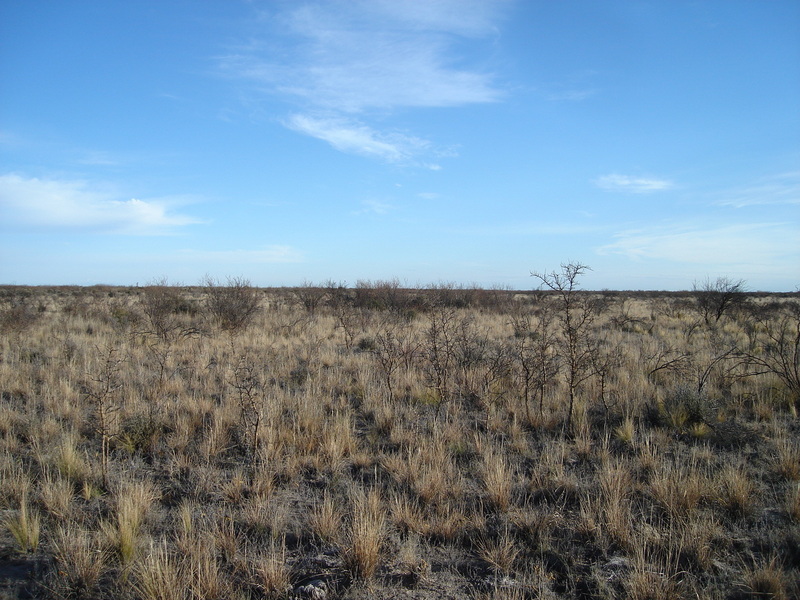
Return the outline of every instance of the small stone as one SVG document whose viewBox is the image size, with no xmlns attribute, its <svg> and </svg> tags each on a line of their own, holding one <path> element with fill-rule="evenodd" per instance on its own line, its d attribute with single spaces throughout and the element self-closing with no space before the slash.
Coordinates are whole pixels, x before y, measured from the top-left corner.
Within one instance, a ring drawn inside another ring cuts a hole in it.
<svg viewBox="0 0 800 600">
<path fill-rule="evenodd" d="M 328 596 L 327 585 L 323 580 L 314 580 L 307 584 L 299 586 L 294 590 L 294 597 L 298 599 L 309 600 L 327 600 Z"/>
</svg>

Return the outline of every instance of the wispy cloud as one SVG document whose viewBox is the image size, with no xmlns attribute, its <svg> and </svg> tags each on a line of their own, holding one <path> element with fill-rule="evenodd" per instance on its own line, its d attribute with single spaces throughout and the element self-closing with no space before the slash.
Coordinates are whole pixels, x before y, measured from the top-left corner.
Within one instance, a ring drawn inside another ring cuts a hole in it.
<svg viewBox="0 0 800 600">
<path fill-rule="evenodd" d="M 596 90 L 567 90 L 560 92 L 555 92 L 547 94 L 547 99 L 555 102 L 562 101 L 578 102 L 589 98 L 593 96 L 597 93 Z"/>
<path fill-rule="evenodd" d="M 771 177 L 765 178 L 750 186 L 728 190 L 719 194 L 721 198 L 716 204 L 723 206 L 730 206 L 741 208 L 748 206 L 781 205 L 800 204 L 800 171 L 782 173 Z"/>
<path fill-rule="evenodd" d="M 477 38 L 492 33 L 499 3 L 490 1 L 424 0 L 405 2 L 362 0 L 364 1 L 304 4 L 285 16 L 292 30 L 303 42 L 290 79 L 279 83 L 280 90 L 300 97 L 314 104 L 346 112 L 359 112 L 369 109 L 389 109 L 401 107 L 443 107 L 498 100 L 502 94 L 494 85 L 490 75 L 477 71 L 454 67 L 458 58 L 453 49 L 459 37 Z"/>
<path fill-rule="evenodd" d="M 366 214 L 373 214 L 382 215 L 386 214 L 395 208 L 393 205 L 373 199 L 368 199 L 361 202 L 363 208 L 353 213 L 357 215 Z"/>
<path fill-rule="evenodd" d="M 611 174 L 598 177 L 593 183 L 604 190 L 640 194 L 666 190 L 673 187 L 673 183 L 669 180 L 647 177 L 641 177 L 617 174 Z"/>
<path fill-rule="evenodd" d="M 0 215 L 5 226 L 28 226 L 44 228 L 79 229 L 89 229 L 103 232 L 142 235 L 162 234 L 184 226 L 201 222 L 190 216 L 176 213 L 170 208 L 171 199 L 155 199 L 143 200 L 134 198 L 123 200 L 112 190 L 100 185 L 74 180 L 27 178 L 13 173 L 0 175 Z"/>
<path fill-rule="evenodd" d="M 80 164 L 91 166 L 117 166 L 121 164 L 121 160 L 107 152 L 99 151 L 87 151 L 76 161 Z"/>
<path fill-rule="evenodd" d="M 18 145 L 24 142 L 17 135 L 11 132 L 7 131 L 0 130 L 0 145 L 9 146 L 14 146 Z"/>
<path fill-rule="evenodd" d="M 639 261 L 654 259 L 686 263 L 724 266 L 731 265 L 748 265 L 753 268 L 772 265 L 796 264 L 800 254 L 800 232 L 792 223 L 758 223 L 722 225 L 715 227 L 703 227 L 694 224 L 647 228 L 624 231 L 615 235 L 616 241 L 598 249 L 599 254 L 620 254 Z"/>
<path fill-rule="evenodd" d="M 339 151 L 377 158 L 393 163 L 407 163 L 412 161 L 414 156 L 423 152 L 430 147 L 430 143 L 423 139 L 398 133 L 380 133 L 363 124 L 352 120 L 335 117 L 329 118 L 319 118 L 295 113 L 286 122 L 287 127 L 299 132 L 322 140 L 328 143 Z"/>
<path fill-rule="evenodd" d="M 358 114 L 362 121 L 369 112 L 422 107 L 449 107 L 499 101 L 504 95 L 491 73 L 481 68 L 466 66 L 457 49 L 460 41 L 493 35 L 506 0 L 418 0 L 399 2 L 392 0 L 359 0 L 353 1 L 286 4 L 287 11 L 266 14 L 262 22 L 279 28 L 292 41 L 291 52 L 275 51 L 265 36 L 218 59 L 222 70 L 232 76 L 253 83 L 260 92 L 280 96 L 302 108 L 304 114 L 296 114 L 284 122 L 288 126 L 331 143 L 336 149 L 395 162 L 428 147 L 426 143 L 418 146 L 418 137 L 378 132 L 353 118 Z M 332 117 L 323 119 L 311 115 L 323 111 Z"/>
<path fill-rule="evenodd" d="M 571 236 L 591 234 L 603 230 L 600 226 L 593 224 L 583 224 L 576 222 L 523 222 L 511 223 L 487 224 L 475 227 L 459 228 L 453 230 L 461 234 L 475 236 Z"/>
</svg>

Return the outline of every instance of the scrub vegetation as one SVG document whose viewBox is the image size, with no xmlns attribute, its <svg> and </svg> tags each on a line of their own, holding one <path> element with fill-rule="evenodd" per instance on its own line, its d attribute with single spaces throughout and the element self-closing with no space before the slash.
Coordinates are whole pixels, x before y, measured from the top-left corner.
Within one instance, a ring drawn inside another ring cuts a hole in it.
<svg viewBox="0 0 800 600">
<path fill-rule="evenodd" d="M 800 296 L 745 293 L 742 282 L 717 279 L 681 293 L 590 292 L 579 289 L 585 265 L 568 264 L 553 272 L 533 274 L 541 290 L 521 292 L 440 285 L 409 291 L 395 281 L 310 284 L 294 289 L 256 289 L 241 277 L 188 288 L 160 280 L 144 287 L 0 287 L 0 594 L 6 597 L 160 599 L 420 598 L 533 599 L 800 598 Z"/>
</svg>

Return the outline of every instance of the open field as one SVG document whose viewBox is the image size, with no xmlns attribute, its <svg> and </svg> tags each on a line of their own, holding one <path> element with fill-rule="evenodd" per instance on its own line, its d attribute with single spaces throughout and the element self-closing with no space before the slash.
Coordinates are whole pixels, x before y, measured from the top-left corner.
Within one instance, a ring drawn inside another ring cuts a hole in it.
<svg viewBox="0 0 800 600">
<path fill-rule="evenodd" d="M 800 295 L 737 295 L 719 309 L 719 297 L 694 293 L 515 292 L 444 287 L 404 291 L 392 282 L 264 290 L 233 280 L 204 287 L 173 287 L 164 282 L 141 288 L 0 288 L 0 594 L 7 597 L 160 599 L 571 598 L 800 598 Z"/>
</svg>

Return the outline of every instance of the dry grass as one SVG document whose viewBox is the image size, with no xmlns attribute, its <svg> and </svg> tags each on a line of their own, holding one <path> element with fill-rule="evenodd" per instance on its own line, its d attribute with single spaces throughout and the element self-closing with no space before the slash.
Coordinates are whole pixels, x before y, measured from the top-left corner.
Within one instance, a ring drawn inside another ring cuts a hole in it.
<svg viewBox="0 0 800 600">
<path fill-rule="evenodd" d="M 514 478 L 514 474 L 505 457 L 507 451 L 502 447 L 496 449 L 488 444 L 484 444 L 482 478 L 488 500 L 497 510 L 504 511 L 509 507 L 512 497 Z"/>
<path fill-rule="evenodd" d="M 496 575 L 507 575 L 513 572 L 517 561 L 520 555 L 520 549 L 514 539 L 510 536 L 508 531 L 503 531 L 497 538 L 481 538 L 477 543 L 476 553 L 479 558 L 487 563 Z"/>
<path fill-rule="evenodd" d="M 40 497 L 43 506 L 53 518 L 63 520 L 69 517 L 72 502 L 75 497 L 74 484 L 66 478 L 45 471 L 45 473 L 40 485 Z"/>
<path fill-rule="evenodd" d="M 291 572 L 287 565 L 287 554 L 285 544 L 271 546 L 265 555 L 257 557 L 255 568 L 258 586 L 266 598 L 271 599 L 285 598 L 292 588 L 291 583 Z"/>
<path fill-rule="evenodd" d="M 116 515 L 113 523 L 104 523 L 103 528 L 113 548 L 118 552 L 121 562 L 125 565 L 129 564 L 135 557 L 139 546 L 141 529 L 147 511 L 150 506 L 157 498 L 155 490 L 151 483 L 147 481 L 127 481 L 121 483 L 115 493 Z"/>
<path fill-rule="evenodd" d="M 794 439 L 787 437 L 779 437 L 776 441 L 777 458 L 776 463 L 778 473 L 783 477 L 791 481 L 796 481 L 800 480 L 800 440 Z"/>
<path fill-rule="evenodd" d="M 60 526 L 55 529 L 52 553 L 55 560 L 55 571 L 52 575 L 52 589 L 57 596 L 67 598 L 93 597 L 99 586 L 100 579 L 107 567 L 108 555 L 103 549 L 95 534 L 75 525 Z"/>
<path fill-rule="evenodd" d="M 743 518 L 752 514 L 756 501 L 756 489 L 745 469 L 741 466 L 727 465 L 719 472 L 719 492 L 721 505 L 735 518 Z"/>
<path fill-rule="evenodd" d="M 612 543 L 620 548 L 627 549 L 631 548 L 633 544 L 632 516 L 630 498 L 632 490 L 631 488 L 630 471 L 624 464 L 608 464 L 603 467 L 599 474 L 600 494 L 602 504 L 601 515 L 604 532 Z"/>
<path fill-rule="evenodd" d="M 24 495 L 21 500 L 19 510 L 14 514 L 5 518 L 3 522 L 5 526 L 13 536 L 22 552 L 35 552 L 39 544 L 41 523 L 39 512 L 30 507 L 26 497 Z"/>
<path fill-rule="evenodd" d="M 138 596 L 145 600 L 183 600 L 189 597 L 189 590 L 178 561 L 170 552 L 165 541 L 161 543 L 152 543 L 143 558 L 134 565 L 133 571 L 135 588 Z"/>
<path fill-rule="evenodd" d="M 713 496 L 713 483 L 701 467 L 695 464 L 683 465 L 672 465 L 667 462 L 666 466 L 652 475 L 649 487 L 651 493 L 658 506 L 662 508 L 668 516 L 676 520 L 688 518 L 698 509 L 701 503 Z"/>
<path fill-rule="evenodd" d="M 89 473 L 89 469 L 84 458 L 77 448 L 77 442 L 75 433 L 68 433 L 62 437 L 56 460 L 56 467 L 63 477 L 75 482 L 83 482 L 87 477 Z"/>
<path fill-rule="evenodd" d="M 744 569 L 742 587 L 748 598 L 768 598 L 772 600 L 788 600 L 787 584 L 785 575 L 774 557 L 769 560 Z"/>
<path fill-rule="evenodd" d="M 209 599 L 220 598 L 229 598 L 232 591 L 227 575 L 221 566 L 213 551 L 213 547 L 199 546 L 195 552 L 187 557 L 186 564 L 186 576 L 192 598 L 205 598 Z"/>
<path fill-rule="evenodd" d="M 800 523 L 800 483 L 789 487 L 786 496 L 786 511 L 790 518 L 796 523 Z"/>
<path fill-rule="evenodd" d="M 259 308 L 243 326 L 231 329 L 208 310 L 208 290 L 197 288 L 0 288 L 0 314 L 21 303 L 44 307 L 23 331 L 0 332 L 0 506 L 7 531 L 2 554 L 36 561 L 42 598 L 217 599 L 294 598 L 325 590 L 329 599 L 363 600 L 374 597 L 543 598 L 795 598 L 800 569 L 793 551 L 800 539 L 800 455 L 796 396 L 785 380 L 758 367 L 780 347 L 767 338 L 796 316 L 797 296 L 751 296 L 751 313 L 725 315 L 718 323 L 705 324 L 690 296 L 595 294 L 604 307 L 580 341 L 595 360 L 575 392 L 569 428 L 569 387 L 564 371 L 550 372 L 559 353 L 558 304 L 543 296 L 440 287 L 410 293 L 385 282 L 350 289 L 256 290 Z M 523 378 L 522 365 L 545 370 L 544 385 Z M 536 363 L 535 342 L 551 336 L 554 341 Z M 615 356 L 613 369 L 595 348 Z M 526 333 L 518 327 L 527 320 L 536 326 Z"/>
<path fill-rule="evenodd" d="M 385 537 L 385 515 L 382 500 L 379 490 L 375 489 L 365 492 L 359 488 L 352 491 L 350 526 L 345 538 L 345 545 L 343 549 L 344 560 L 345 564 L 353 576 L 360 579 L 370 579 L 375 573 L 380 563 L 381 551 Z"/>
</svg>

